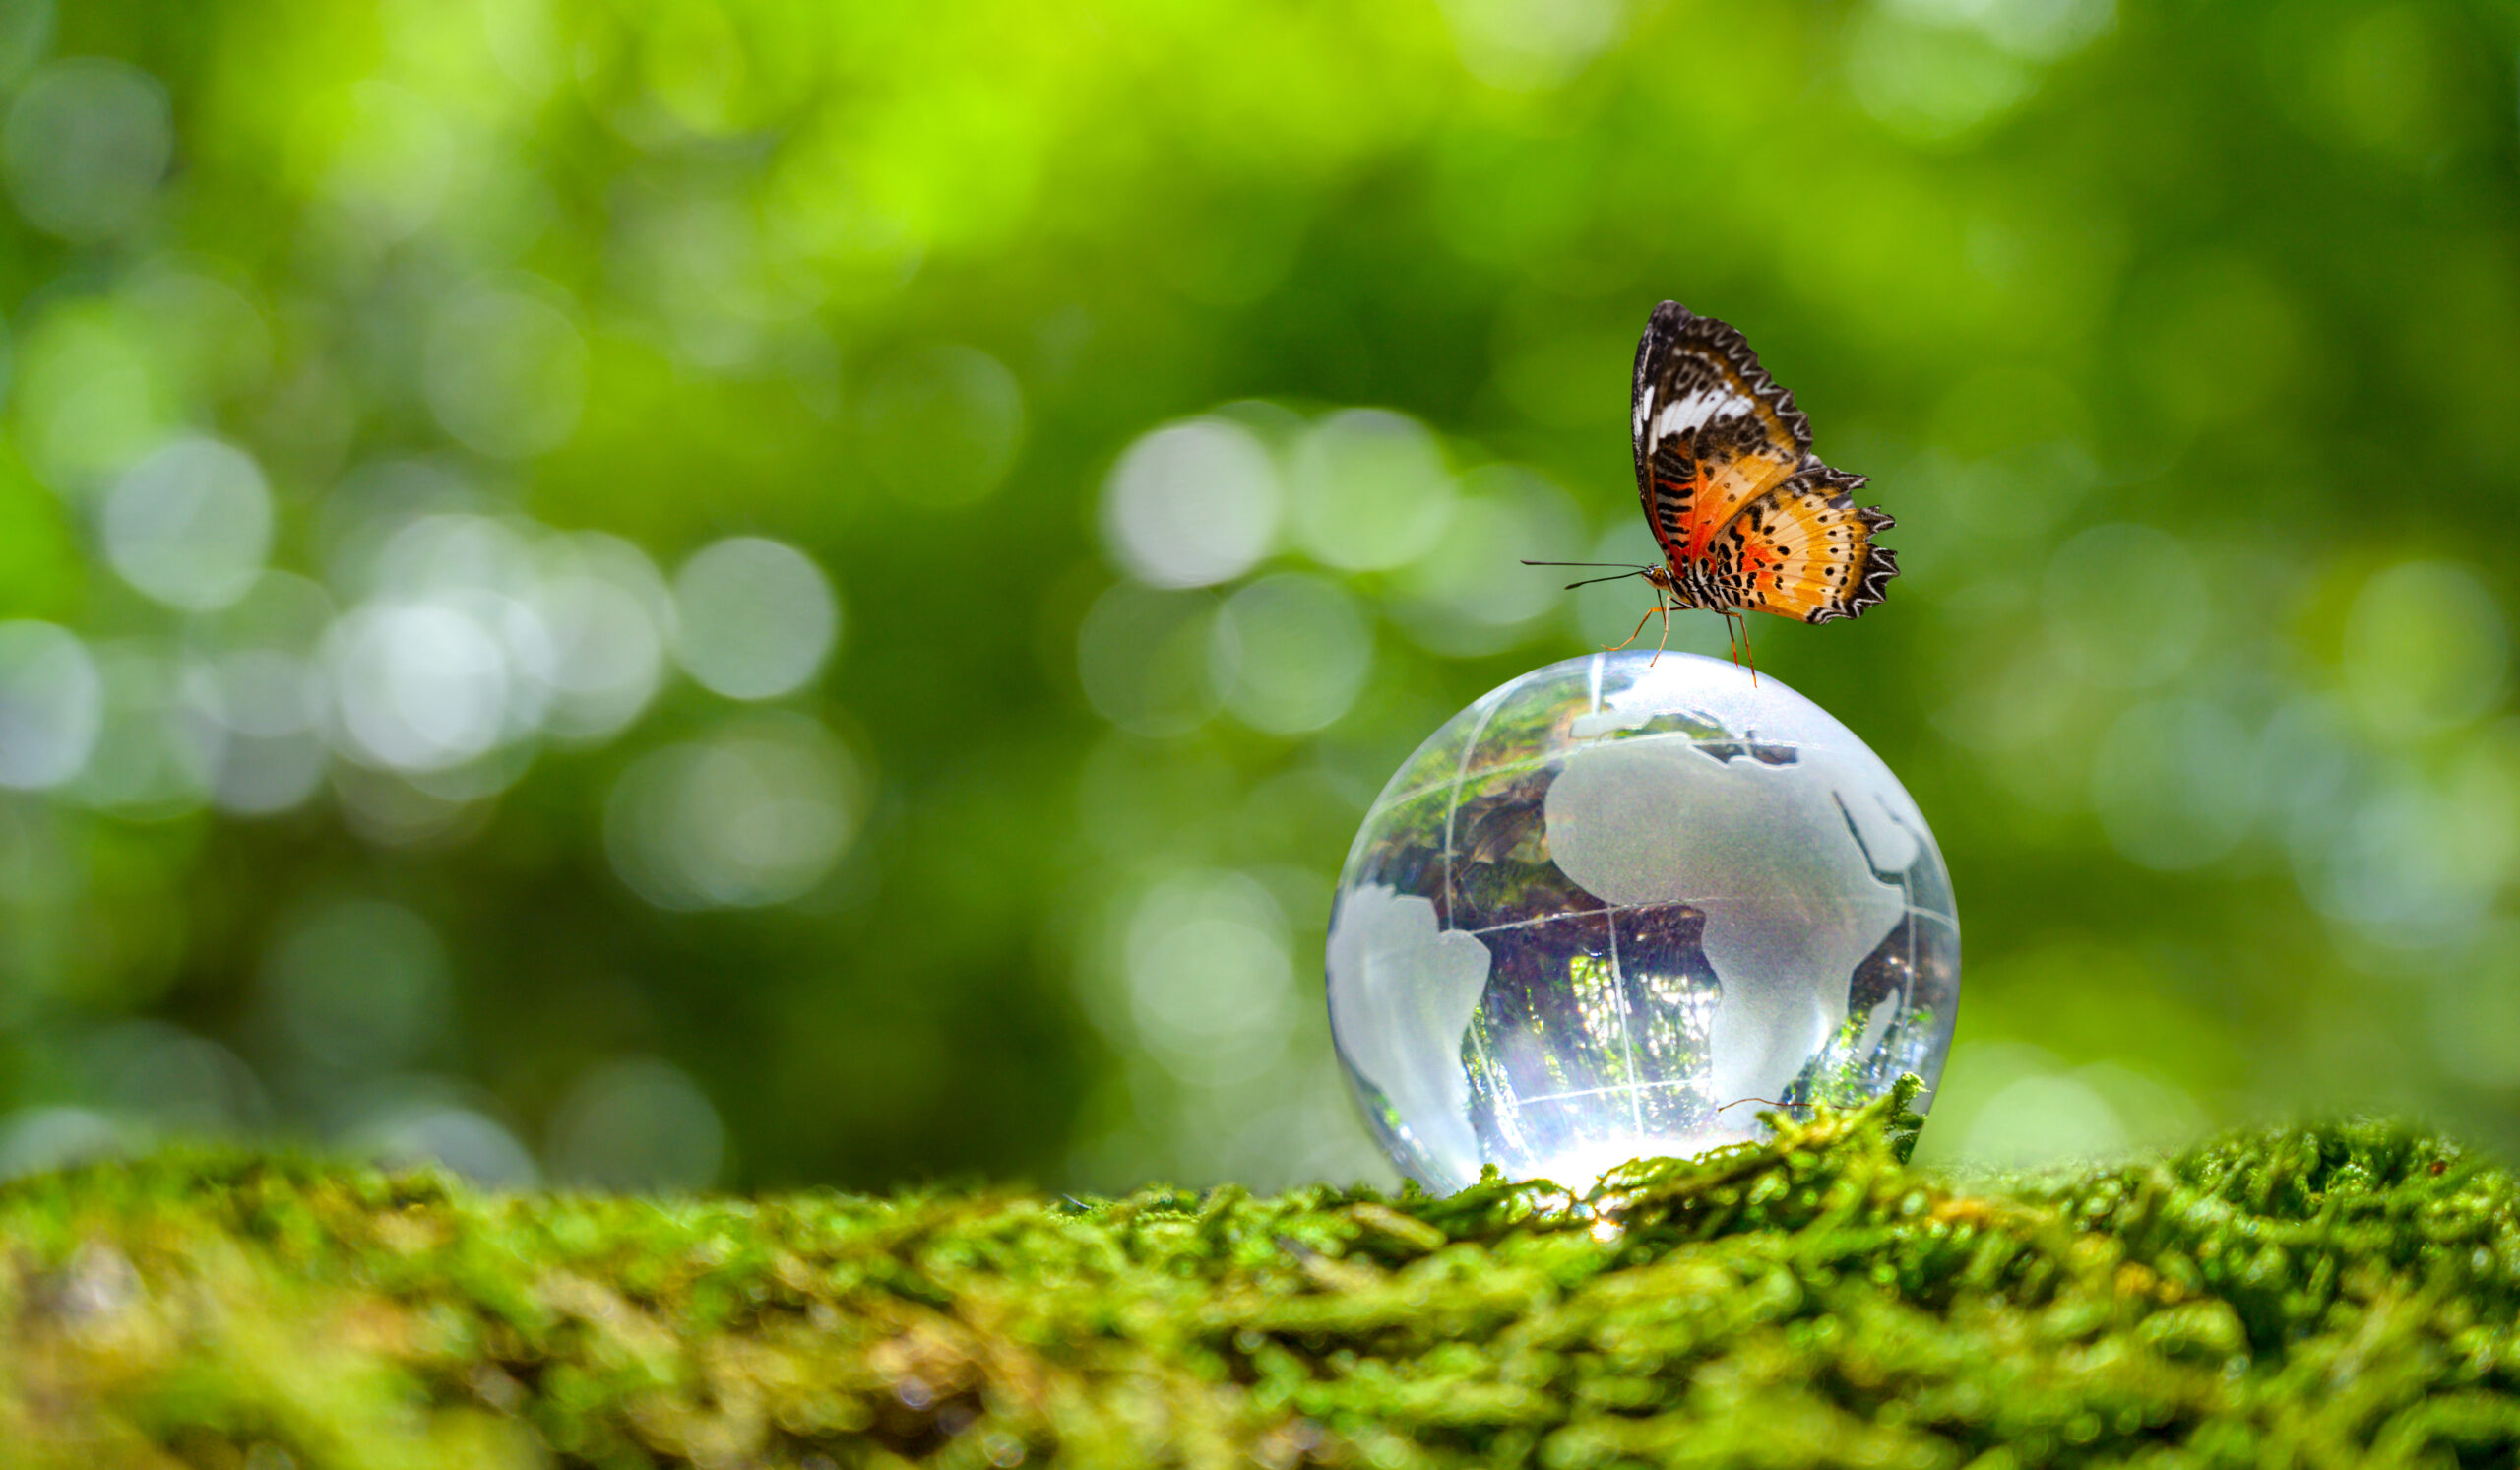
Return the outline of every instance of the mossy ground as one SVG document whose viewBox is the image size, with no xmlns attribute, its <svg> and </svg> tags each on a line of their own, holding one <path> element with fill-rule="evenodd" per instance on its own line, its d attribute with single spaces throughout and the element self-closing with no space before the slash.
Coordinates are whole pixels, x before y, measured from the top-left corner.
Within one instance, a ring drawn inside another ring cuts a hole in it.
<svg viewBox="0 0 2520 1470">
<path fill-rule="evenodd" d="M 242 1154 L 181 1153 L 18 1182 L 0 1195 L 0 1463 L 44 1466 L 946 1465 L 1864 1466 L 2513 1464 L 2520 1438 L 2520 1194 L 2511 1176 L 2438 1139 L 2381 1125 L 2340 1124 L 2236 1137 L 2168 1159 L 1965 1186 L 1903 1165 L 1898 1109 L 1885 1102 L 1702 1163 L 1633 1166 L 1579 1202 L 1547 1187 L 1491 1182 L 1443 1201 L 1312 1187 L 1270 1198 L 1156 1189 L 1106 1203 L 986 1192 L 651 1199 L 472 1193 L 442 1179 Z"/>
</svg>

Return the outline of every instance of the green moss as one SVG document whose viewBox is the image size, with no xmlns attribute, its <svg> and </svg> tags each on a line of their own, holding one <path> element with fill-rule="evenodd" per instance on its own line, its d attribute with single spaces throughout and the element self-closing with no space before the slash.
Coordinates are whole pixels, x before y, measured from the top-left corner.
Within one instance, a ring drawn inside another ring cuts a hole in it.
<svg viewBox="0 0 2520 1470">
<path fill-rule="evenodd" d="M 1630 1166 L 1579 1202 L 1551 1186 L 1490 1181 L 1447 1200 L 1315 1188 L 1260 1199 L 1233 1188 L 1082 1203 L 1010 1192 L 803 1193 L 753 1200 L 503 1196 L 307 1159 L 188 1152 L 19 1182 L 0 1192 L 0 1462 L 87 1466 L 790 1465 L 1206 1465 L 1864 1466 L 2511 1464 L 2520 1441 L 2520 1239 L 2513 1178 L 2440 1140 L 2378 1124 L 2338 1124 L 2236 1137 L 2167 1160 L 1965 1184 L 1905 1166 L 1904 1096 L 1701 1162 Z"/>
</svg>

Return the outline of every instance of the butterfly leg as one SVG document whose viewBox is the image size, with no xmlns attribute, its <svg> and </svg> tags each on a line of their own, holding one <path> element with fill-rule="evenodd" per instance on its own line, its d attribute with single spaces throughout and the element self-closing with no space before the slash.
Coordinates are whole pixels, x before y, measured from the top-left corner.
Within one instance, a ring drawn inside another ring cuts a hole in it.
<svg viewBox="0 0 2520 1470">
<path fill-rule="evenodd" d="M 1617 644 L 1603 647 L 1605 652 L 1615 651 L 1626 648 L 1640 636 L 1645 622 L 1652 619 L 1656 611 L 1664 607 L 1658 596 L 1657 606 L 1642 615 L 1635 629 L 1628 638 Z"/>
<path fill-rule="evenodd" d="M 1748 626 L 1746 612 L 1734 614 L 1739 620 L 1739 643 L 1742 659 L 1749 671 L 1754 688 L 1757 684 L 1757 675 L 1754 656 L 1751 652 L 1747 630 Z"/>
<path fill-rule="evenodd" d="M 1657 604 L 1663 619 L 1661 635 L 1655 655 L 1649 661 L 1649 669 L 1659 662 L 1660 653 L 1664 651 L 1668 643 L 1670 622 L 1669 613 L 1670 609 L 1668 598 Z"/>
</svg>

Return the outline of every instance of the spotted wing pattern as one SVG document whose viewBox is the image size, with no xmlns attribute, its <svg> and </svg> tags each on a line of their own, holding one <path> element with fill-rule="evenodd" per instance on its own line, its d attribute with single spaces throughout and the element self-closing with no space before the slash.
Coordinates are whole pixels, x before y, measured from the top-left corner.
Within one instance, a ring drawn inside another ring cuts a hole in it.
<svg viewBox="0 0 2520 1470">
<path fill-rule="evenodd" d="M 1816 464 L 1747 503 L 1718 532 L 1707 552 L 1705 581 L 1719 607 L 1764 611 L 1814 623 L 1854 616 L 1881 600 L 1887 581 L 1898 573 L 1895 551 L 1870 544 L 1872 534 L 1895 525 L 1894 518 L 1877 509 L 1856 507 L 1850 498 L 1865 479 Z"/>
<path fill-rule="evenodd" d="M 1833 470 L 1811 454 L 1808 419 L 1763 367 L 1739 331 L 1668 300 L 1655 309 L 1639 346 L 1632 400 L 1633 448 L 1642 507 L 1669 563 L 1675 606 L 1763 610 L 1816 622 L 1857 615 L 1875 603 L 1897 569 L 1894 555 L 1871 544 L 1872 534 L 1893 522 L 1878 510 L 1857 510 L 1849 497 L 1866 481 Z M 1719 559 L 1718 546 L 1752 507 L 1760 507 L 1765 530 L 1743 529 Z"/>
</svg>

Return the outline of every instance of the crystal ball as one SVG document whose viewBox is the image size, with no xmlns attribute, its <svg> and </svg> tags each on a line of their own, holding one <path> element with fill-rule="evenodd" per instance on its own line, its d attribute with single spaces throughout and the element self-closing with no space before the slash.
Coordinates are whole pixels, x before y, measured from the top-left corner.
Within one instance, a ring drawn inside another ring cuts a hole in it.
<svg viewBox="0 0 2520 1470">
<path fill-rule="evenodd" d="M 1843 724 L 1773 676 L 1695 655 L 1629 651 L 1560 662 L 1496 688 L 1446 723 L 1398 771 L 1367 813 L 1338 882 L 1327 947 L 1327 993 L 1338 1056 L 1370 1125 L 1401 1170 L 1438 1193 L 1460 1188 L 1492 1163 L 1506 1175 L 1581 1185 L 1633 1157 L 1685 1156 L 1765 1135 L 1761 1111 L 1855 1105 L 1880 1095 L 1911 1070 L 1934 1087 L 1952 1035 L 1960 966 L 1959 927 L 1947 872 L 1923 816 L 1888 767 Z"/>
</svg>

